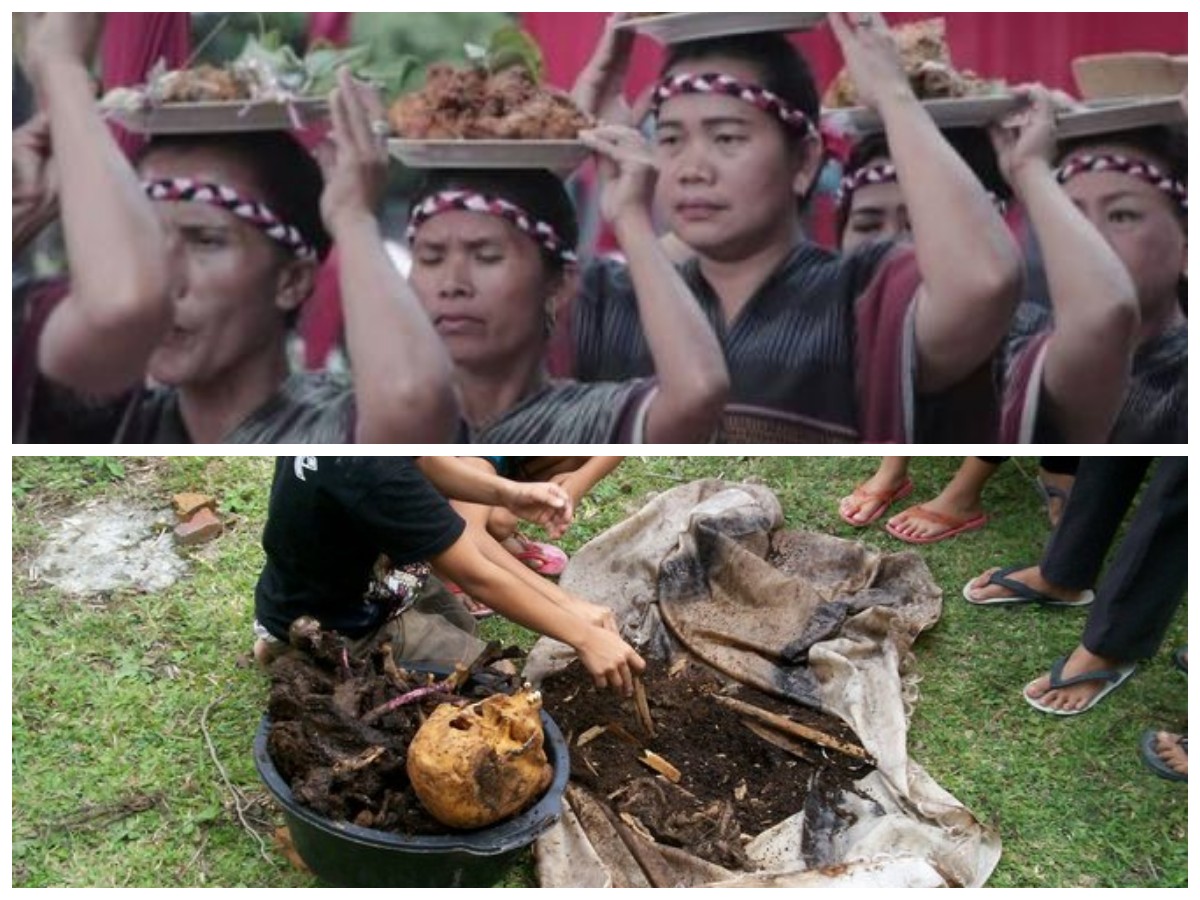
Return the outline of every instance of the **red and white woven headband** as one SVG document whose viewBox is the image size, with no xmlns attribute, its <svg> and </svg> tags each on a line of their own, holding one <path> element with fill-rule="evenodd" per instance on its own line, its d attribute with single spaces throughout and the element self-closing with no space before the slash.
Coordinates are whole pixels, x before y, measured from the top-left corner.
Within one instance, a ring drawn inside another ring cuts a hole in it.
<svg viewBox="0 0 1200 900">
<path fill-rule="evenodd" d="M 411 214 L 407 237 L 410 244 L 414 242 L 419 229 L 431 219 L 448 212 L 457 211 L 488 215 L 505 220 L 536 242 L 547 252 L 565 264 L 575 264 L 578 260 L 576 252 L 564 242 L 552 226 L 535 218 L 518 206 L 505 200 L 467 191 L 446 191 L 431 196 L 422 202 Z"/>
<path fill-rule="evenodd" d="M 265 204 L 243 198 L 233 189 L 217 184 L 197 182 L 190 178 L 156 180 L 144 183 L 143 188 L 150 200 L 166 202 L 188 202 L 203 203 L 224 209 L 255 227 L 298 259 L 305 261 L 317 260 L 317 252 L 298 229 L 284 222 Z"/>
<path fill-rule="evenodd" d="M 752 83 L 740 81 L 730 76 L 718 73 L 702 74 L 681 73 L 667 78 L 655 90 L 653 100 L 655 113 L 658 114 L 663 104 L 674 97 L 685 95 L 705 94 L 729 96 L 747 103 L 779 119 L 786 127 L 806 136 L 813 131 L 813 123 L 804 112 L 790 105 L 787 101 L 770 91 Z"/>
<path fill-rule="evenodd" d="M 1082 174 L 1101 172 L 1113 172 L 1127 175 L 1139 179 L 1164 192 L 1187 213 L 1187 188 L 1183 183 L 1173 179 L 1157 167 L 1148 162 L 1117 154 L 1086 154 L 1072 157 L 1057 171 L 1057 180 L 1061 185 L 1065 185 Z"/>
<path fill-rule="evenodd" d="M 838 198 L 839 203 L 847 201 L 859 190 L 867 186 L 898 183 L 898 175 L 896 167 L 890 163 L 862 168 L 844 178 L 841 183 Z"/>
</svg>

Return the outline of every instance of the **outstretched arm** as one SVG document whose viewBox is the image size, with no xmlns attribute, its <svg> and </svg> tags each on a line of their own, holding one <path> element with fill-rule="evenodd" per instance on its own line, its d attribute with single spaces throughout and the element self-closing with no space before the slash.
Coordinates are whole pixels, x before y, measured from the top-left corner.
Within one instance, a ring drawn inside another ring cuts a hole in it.
<svg viewBox="0 0 1200 900">
<path fill-rule="evenodd" d="M 26 60 L 30 78 L 49 123 L 50 144 L 58 183 L 60 212 L 71 276 L 71 292 L 50 317 L 38 347 L 40 369 L 47 378 L 88 396 L 102 398 L 119 395 L 142 381 L 148 359 L 170 324 L 170 251 L 167 233 L 142 189 L 139 180 L 98 113 L 88 67 L 104 20 L 100 13 L 26 13 Z"/>
<path fill-rule="evenodd" d="M 905 74 L 895 40 L 879 13 L 831 13 L 829 18 L 863 102 L 877 111 L 884 123 L 890 149 L 908 205 L 923 283 L 916 312 L 916 333 L 919 356 L 919 388 L 922 393 L 939 393 L 971 375 L 988 362 L 1007 334 L 1023 288 L 1020 251 L 999 212 L 970 168 L 947 142 L 916 97 Z"/>
<path fill-rule="evenodd" d="M 625 696 L 632 696 L 634 678 L 644 670 L 645 664 L 638 654 L 613 631 L 590 623 L 563 606 L 550 602 L 538 592 L 532 590 L 513 574 L 490 559 L 479 547 L 477 530 L 473 529 L 462 537 L 452 548 L 431 561 L 436 572 L 458 584 L 471 596 L 520 625 L 574 647 L 584 665 L 592 675 L 598 687 L 606 687 Z"/>
<path fill-rule="evenodd" d="M 1126 398 L 1140 321 L 1137 292 L 1129 273 L 1105 239 L 1058 185 L 1051 163 L 1055 152 L 1055 112 L 1050 94 L 1041 86 L 1022 89 L 1030 101 L 1029 111 L 1014 116 L 991 131 L 1001 167 L 1027 213 L 1042 250 L 1054 312 L 1055 330 L 1048 346 L 1042 383 L 1047 412 L 1064 441 L 1072 443 L 1106 443 Z"/>
<path fill-rule="evenodd" d="M 358 417 L 356 440 L 360 443 L 440 444 L 451 441 L 459 424 L 458 405 L 452 382 L 453 368 L 443 344 L 409 285 L 394 266 L 386 250 L 376 212 L 386 186 L 388 158 L 383 138 L 375 132 L 374 123 L 384 120 L 382 104 L 373 88 L 355 82 L 345 69 L 331 98 L 333 149 L 321 159 L 328 179 L 322 205 L 326 225 L 337 244 L 349 355 L 353 371 Z"/>
<path fill-rule="evenodd" d="M 659 386 L 646 420 L 646 443 L 692 443 L 709 441 L 717 429 L 731 386 L 722 346 L 693 294 L 662 248 L 653 226 L 651 207 L 657 175 L 646 141 L 633 129 L 609 126 L 585 133 L 582 138 L 597 154 L 602 182 L 601 204 L 605 218 L 612 224 L 626 258 L 637 299 L 639 314 L 654 363 Z"/>
<path fill-rule="evenodd" d="M 422 457 L 417 460 L 418 468 L 441 493 L 452 500 L 487 508 L 500 507 L 508 510 L 521 519 L 552 530 L 565 530 L 573 518 L 573 505 L 567 491 L 555 484 L 521 483 L 500 477 L 486 460 L 476 458 L 442 457 Z"/>
</svg>

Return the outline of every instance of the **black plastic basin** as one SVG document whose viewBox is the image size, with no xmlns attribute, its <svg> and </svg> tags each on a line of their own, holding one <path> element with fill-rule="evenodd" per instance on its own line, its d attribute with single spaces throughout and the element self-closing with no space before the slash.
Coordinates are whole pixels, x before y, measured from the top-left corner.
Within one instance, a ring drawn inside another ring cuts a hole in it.
<svg viewBox="0 0 1200 900">
<path fill-rule="evenodd" d="M 254 743 L 255 762 L 260 776 L 284 812 L 296 851 L 316 876 L 328 886 L 354 888 L 443 887 L 491 887 L 501 878 L 515 855 L 530 845 L 559 819 L 570 770 L 568 747 L 556 723 L 543 711 L 546 754 L 554 770 L 554 780 L 542 799 L 528 811 L 496 826 L 478 831 L 442 836 L 405 836 L 359 828 L 327 819 L 299 805 L 273 763 L 267 745 L 270 723 L 264 716 Z"/>
</svg>

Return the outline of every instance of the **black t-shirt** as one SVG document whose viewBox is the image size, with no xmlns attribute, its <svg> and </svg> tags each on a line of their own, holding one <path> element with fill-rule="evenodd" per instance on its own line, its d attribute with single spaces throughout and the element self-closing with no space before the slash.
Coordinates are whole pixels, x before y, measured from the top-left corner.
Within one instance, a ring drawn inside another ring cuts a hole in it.
<svg viewBox="0 0 1200 900">
<path fill-rule="evenodd" d="M 256 589 L 256 619 L 274 636 L 285 641 L 292 622 L 305 615 L 317 618 L 324 627 L 352 638 L 361 638 L 383 624 L 391 610 L 365 598 L 378 556 L 387 555 L 396 567 L 427 560 L 448 550 L 461 538 L 466 525 L 417 468 L 412 458 L 282 457 L 277 462 L 263 544 L 268 559 Z"/>
</svg>

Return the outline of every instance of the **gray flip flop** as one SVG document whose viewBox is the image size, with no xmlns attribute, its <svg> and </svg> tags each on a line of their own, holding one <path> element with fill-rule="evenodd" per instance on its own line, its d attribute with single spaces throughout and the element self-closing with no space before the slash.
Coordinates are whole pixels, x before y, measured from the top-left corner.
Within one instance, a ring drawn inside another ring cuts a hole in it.
<svg viewBox="0 0 1200 900">
<path fill-rule="evenodd" d="M 1011 596 L 1000 597 L 982 601 L 973 599 L 971 592 L 976 580 L 972 580 L 964 587 L 963 596 L 971 605 L 979 607 L 1026 605 L 1036 605 L 1048 608 L 1060 608 L 1064 609 L 1085 608 L 1091 606 L 1096 599 L 1093 591 L 1085 591 L 1081 600 L 1073 602 L 1062 601 L 1039 592 L 1011 578 L 1012 575 L 1030 568 L 1029 566 L 1018 566 L 994 572 L 984 587 L 1001 587 L 1011 592 Z"/>
<path fill-rule="evenodd" d="M 1090 673 L 1068 679 L 1062 676 L 1069 657 L 1063 657 L 1053 665 L 1050 675 L 1050 690 L 1054 691 L 1086 684 L 1104 684 L 1102 690 L 1098 692 L 1086 706 L 1077 710 L 1066 711 L 1054 709 L 1028 696 L 1028 685 L 1021 695 L 1031 707 L 1042 713 L 1064 718 L 1077 716 L 1091 711 L 1108 696 L 1126 683 L 1137 672 L 1137 664 L 1132 664 L 1114 669 Z"/>
</svg>

